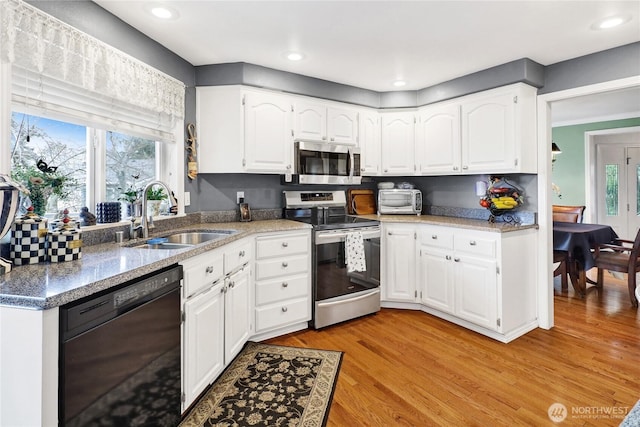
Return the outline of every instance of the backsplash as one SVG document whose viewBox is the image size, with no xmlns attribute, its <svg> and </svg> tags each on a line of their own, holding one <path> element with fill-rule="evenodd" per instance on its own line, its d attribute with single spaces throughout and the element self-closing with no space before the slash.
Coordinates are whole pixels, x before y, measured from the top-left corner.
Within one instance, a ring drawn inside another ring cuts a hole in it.
<svg viewBox="0 0 640 427">
<path fill-rule="evenodd" d="M 423 206 L 423 214 L 427 215 L 431 215 L 451 217 L 475 219 L 488 221 L 491 215 L 487 209 L 469 208 L 434 206 Z M 530 224 L 537 224 L 537 213 L 535 212 L 517 210 L 512 213 L 501 215 L 495 217 L 495 222 L 512 222 L 529 225 Z"/>
</svg>

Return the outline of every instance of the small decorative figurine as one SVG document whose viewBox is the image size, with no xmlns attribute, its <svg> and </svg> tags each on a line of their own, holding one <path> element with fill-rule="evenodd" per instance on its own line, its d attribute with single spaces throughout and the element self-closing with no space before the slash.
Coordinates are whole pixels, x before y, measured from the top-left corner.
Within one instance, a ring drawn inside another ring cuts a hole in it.
<svg viewBox="0 0 640 427">
<path fill-rule="evenodd" d="M 80 219 L 80 222 L 81 226 L 89 226 L 96 225 L 97 221 L 96 220 L 96 216 L 90 212 L 89 213 L 88 207 L 82 207 L 79 215 Z"/>
</svg>

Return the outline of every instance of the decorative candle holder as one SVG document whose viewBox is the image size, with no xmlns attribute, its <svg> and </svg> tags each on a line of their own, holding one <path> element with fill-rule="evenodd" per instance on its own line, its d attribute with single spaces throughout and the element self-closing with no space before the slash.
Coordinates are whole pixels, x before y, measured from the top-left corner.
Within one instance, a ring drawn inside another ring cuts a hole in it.
<svg viewBox="0 0 640 427">
<path fill-rule="evenodd" d="M 10 250 L 10 257 L 15 266 L 33 264 L 46 261 L 47 225 L 47 220 L 36 213 L 33 207 L 29 207 L 27 213 L 23 216 L 15 220 L 11 227 Z"/>
<path fill-rule="evenodd" d="M 66 209 L 62 221 L 63 225 L 56 230 L 50 231 L 47 236 L 48 244 L 48 252 L 50 262 L 55 263 L 81 259 L 82 255 L 81 251 L 82 247 L 81 231 L 77 225 L 77 222 L 71 220 L 68 215 L 68 211 Z"/>
</svg>

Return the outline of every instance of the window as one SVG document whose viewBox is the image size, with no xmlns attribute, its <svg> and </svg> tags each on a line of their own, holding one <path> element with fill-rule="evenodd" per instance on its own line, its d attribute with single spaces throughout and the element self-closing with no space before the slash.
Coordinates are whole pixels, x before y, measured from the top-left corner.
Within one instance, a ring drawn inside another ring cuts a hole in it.
<svg viewBox="0 0 640 427">
<path fill-rule="evenodd" d="M 85 205 L 93 212 L 97 201 L 120 201 L 127 190 L 139 190 L 147 183 L 156 178 L 159 142 L 112 131 L 106 131 L 75 124 L 17 112 L 13 112 L 11 123 L 11 170 L 14 178 L 26 184 L 31 191 L 30 200 L 37 212 L 51 216 L 65 208 L 76 214 Z"/>
<path fill-rule="evenodd" d="M 614 164 L 607 164 L 605 167 L 605 182 L 606 192 L 605 196 L 606 212 L 606 216 L 617 216 L 619 212 L 618 202 L 619 198 L 618 189 L 619 191 L 619 180 L 618 165 Z"/>
</svg>

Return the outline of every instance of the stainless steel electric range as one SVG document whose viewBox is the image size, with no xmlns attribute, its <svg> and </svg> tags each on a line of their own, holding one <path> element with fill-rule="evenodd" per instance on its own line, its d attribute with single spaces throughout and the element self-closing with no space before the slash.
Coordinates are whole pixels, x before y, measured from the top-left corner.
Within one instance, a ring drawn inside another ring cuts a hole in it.
<svg viewBox="0 0 640 427">
<path fill-rule="evenodd" d="M 320 328 L 379 311 L 380 307 L 380 228 L 379 221 L 347 215 L 345 191 L 284 191 L 285 208 L 284 213 L 285 218 L 307 223 L 313 226 L 312 240 L 313 248 L 312 260 L 313 270 L 313 316 L 309 327 Z M 349 271 L 346 258 L 345 242 L 350 234 L 361 234 L 366 268 L 365 271 Z"/>
</svg>

